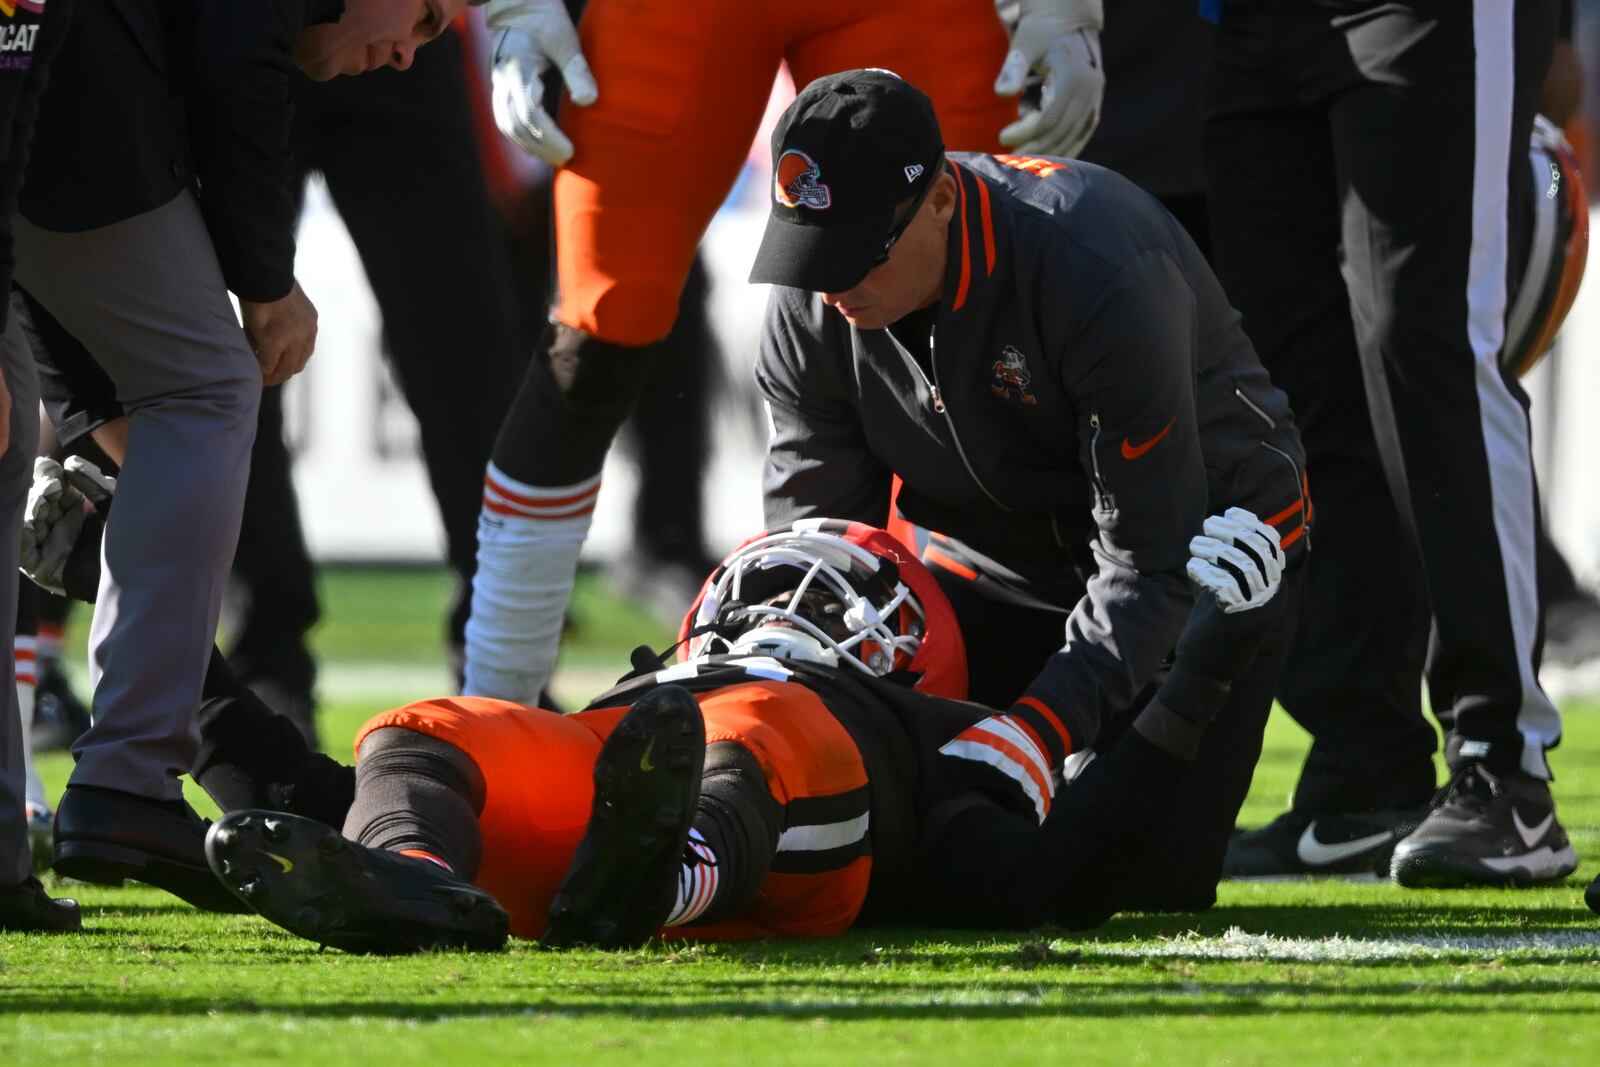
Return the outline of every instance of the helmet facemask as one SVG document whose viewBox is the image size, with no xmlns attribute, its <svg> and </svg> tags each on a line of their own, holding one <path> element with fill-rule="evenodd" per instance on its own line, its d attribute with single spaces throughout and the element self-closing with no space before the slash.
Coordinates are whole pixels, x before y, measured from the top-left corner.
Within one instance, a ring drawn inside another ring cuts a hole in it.
<svg viewBox="0 0 1600 1067">
<path fill-rule="evenodd" d="M 836 535 L 815 531 L 791 530 L 757 539 L 731 555 L 704 594 L 696 614 L 695 629 L 705 631 L 690 639 L 690 658 L 714 654 L 755 654 L 833 664 L 848 664 L 869 675 L 882 676 L 906 667 L 917 654 L 926 625 L 922 607 L 900 579 L 893 564 Z"/>
</svg>

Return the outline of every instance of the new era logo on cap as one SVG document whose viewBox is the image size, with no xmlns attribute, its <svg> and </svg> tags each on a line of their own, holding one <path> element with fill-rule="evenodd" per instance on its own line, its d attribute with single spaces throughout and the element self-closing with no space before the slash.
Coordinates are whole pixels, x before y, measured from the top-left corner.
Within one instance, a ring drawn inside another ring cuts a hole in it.
<svg viewBox="0 0 1600 1067">
<path fill-rule="evenodd" d="M 906 177 L 908 183 L 913 182 L 923 173 L 925 169 L 923 165 L 919 164 L 904 166 L 903 171 Z"/>
</svg>

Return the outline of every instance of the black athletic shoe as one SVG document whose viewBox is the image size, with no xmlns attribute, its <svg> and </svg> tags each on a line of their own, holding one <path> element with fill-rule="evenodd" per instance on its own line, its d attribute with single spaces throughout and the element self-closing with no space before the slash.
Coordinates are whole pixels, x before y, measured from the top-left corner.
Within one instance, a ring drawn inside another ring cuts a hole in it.
<svg viewBox="0 0 1600 1067">
<path fill-rule="evenodd" d="M 50 898 L 37 878 L 30 877 L 15 886 L 0 886 L 0 931 L 57 933 L 76 932 L 81 929 L 80 909 L 75 901 L 67 898 Z"/>
<path fill-rule="evenodd" d="M 1595 880 L 1587 889 L 1585 895 L 1585 900 L 1590 909 L 1600 914 L 1600 876 L 1597 876 Z"/>
<path fill-rule="evenodd" d="M 1390 873 L 1397 883 L 1410 887 L 1449 887 L 1483 885 L 1529 885 L 1564 878 L 1576 869 L 1577 857 L 1557 819 L 1548 783 L 1519 772 L 1502 778 L 1477 762 L 1461 764 L 1435 799 L 1431 812 L 1418 828 L 1395 848 Z"/>
<path fill-rule="evenodd" d="M 30 741 L 35 752 L 66 750 L 90 725 L 90 711 L 74 692 L 59 660 L 41 661 L 35 689 L 34 717 L 30 733 Z"/>
<path fill-rule="evenodd" d="M 58 875 L 98 884 L 119 885 L 131 878 L 163 889 L 200 909 L 235 913 L 245 910 L 214 876 L 207 864 L 203 845 L 208 824 L 183 800 L 163 801 L 111 789 L 68 785 L 55 816 L 53 868 Z"/>
<path fill-rule="evenodd" d="M 1223 878 L 1236 879 L 1318 876 L 1387 875 L 1395 844 L 1415 829 L 1429 811 L 1423 807 L 1348 813 L 1315 814 L 1291 811 L 1283 813 L 1266 826 L 1238 834 L 1230 840 L 1223 865 Z"/>
<path fill-rule="evenodd" d="M 509 917 L 489 893 L 429 861 L 355 843 L 321 822 L 284 813 L 250 809 L 227 814 L 206 835 L 206 855 L 216 876 L 251 909 L 277 925 L 301 937 L 353 953 L 398 954 L 441 948 L 494 951 L 503 947 L 508 935 Z"/>
<path fill-rule="evenodd" d="M 607 739 L 594 766 L 595 795 L 589 825 L 551 907 L 542 944 L 553 949 L 589 945 L 604 948 L 636 948 L 657 933 L 675 903 L 678 877 L 699 794 L 705 755 L 704 721 L 697 702 L 684 688 L 667 685 L 654 690 L 635 702 Z"/>
</svg>

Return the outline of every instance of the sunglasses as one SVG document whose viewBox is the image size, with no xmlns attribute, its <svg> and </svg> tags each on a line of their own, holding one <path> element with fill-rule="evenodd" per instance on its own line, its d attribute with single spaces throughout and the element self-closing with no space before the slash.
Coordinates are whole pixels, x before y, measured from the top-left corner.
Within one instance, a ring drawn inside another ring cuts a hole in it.
<svg viewBox="0 0 1600 1067">
<path fill-rule="evenodd" d="M 892 249 L 907 229 L 918 212 L 930 189 L 942 172 L 942 168 L 934 168 L 932 173 L 925 182 L 908 209 L 891 230 L 880 252 L 871 265 L 874 269 L 888 261 Z"/>
</svg>

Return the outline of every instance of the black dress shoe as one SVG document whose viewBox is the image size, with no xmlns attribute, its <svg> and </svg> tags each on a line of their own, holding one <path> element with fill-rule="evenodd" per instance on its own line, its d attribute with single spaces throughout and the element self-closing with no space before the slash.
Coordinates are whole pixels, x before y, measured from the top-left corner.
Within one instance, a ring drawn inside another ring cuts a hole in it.
<svg viewBox="0 0 1600 1067">
<path fill-rule="evenodd" d="M 97 884 L 118 885 L 130 878 L 161 888 L 203 910 L 239 913 L 248 910 L 214 877 L 205 859 L 204 840 L 208 825 L 183 801 L 160 801 L 121 791 L 88 786 L 68 786 L 56 812 L 54 869 L 59 875 Z"/>
<path fill-rule="evenodd" d="M 0 931 L 18 932 L 66 933 L 79 931 L 81 927 L 80 911 L 76 901 L 69 899 L 53 899 L 46 893 L 38 878 L 30 877 L 17 885 L 0 886 Z"/>
</svg>

